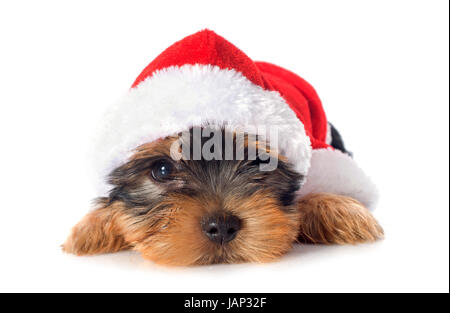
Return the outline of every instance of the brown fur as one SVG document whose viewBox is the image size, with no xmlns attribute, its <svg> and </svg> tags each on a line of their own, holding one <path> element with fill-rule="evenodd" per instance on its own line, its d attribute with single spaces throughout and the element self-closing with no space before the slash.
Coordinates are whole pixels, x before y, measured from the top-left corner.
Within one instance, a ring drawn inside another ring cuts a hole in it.
<svg viewBox="0 0 450 313">
<path fill-rule="evenodd" d="M 130 245 L 124 239 L 121 220 L 123 217 L 122 209 L 120 203 L 113 203 L 112 205 L 100 204 L 98 208 L 92 212 L 87 214 L 78 224 L 73 227 L 70 235 L 62 246 L 64 251 L 78 255 L 87 255 L 103 253 L 116 252 L 122 250 L 129 249 Z"/>
<path fill-rule="evenodd" d="M 293 199 L 302 177 L 293 171 L 285 158 L 270 150 L 265 151 L 279 159 L 278 169 L 271 172 L 259 172 L 250 160 L 215 161 L 171 161 L 176 171 L 169 181 L 159 182 L 151 178 L 152 166 L 161 159 L 167 160 L 170 156 L 170 146 L 177 137 L 169 137 L 140 146 L 127 163 L 112 172 L 109 180 L 115 187 L 107 198 L 101 198 L 96 209 L 85 216 L 74 228 L 63 246 L 64 251 L 80 255 L 114 252 L 126 249 L 138 250 L 145 257 L 158 263 L 170 265 L 185 265 L 223 263 L 262 262 L 271 261 L 285 254 L 296 240 L 318 243 L 354 243 L 374 240 L 382 236 L 382 230 L 367 210 L 358 202 L 348 197 L 326 194 L 309 195 L 296 203 Z M 207 238 L 201 228 L 201 218 L 213 214 L 232 214 L 242 220 L 241 229 L 233 240 L 226 244 L 217 244 Z M 245 137 L 245 148 L 252 144 L 258 145 L 258 141 L 250 143 Z"/>
<path fill-rule="evenodd" d="M 200 228 L 200 218 L 214 209 L 218 203 L 213 199 L 209 199 L 190 197 L 183 197 L 174 201 L 175 203 L 182 204 L 183 209 L 172 208 L 171 215 L 167 217 L 166 227 L 164 231 L 158 232 L 142 241 L 137 243 L 135 247 L 146 257 L 159 263 L 174 265 L 207 264 L 220 263 L 261 262 L 268 261 L 285 253 L 291 246 L 295 239 L 297 233 L 299 220 L 296 213 L 286 217 L 280 212 L 277 204 L 271 199 L 263 195 L 256 194 L 247 200 L 235 202 L 232 198 L 226 200 L 230 209 L 226 210 L 243 218 L 244 224 L 236 239 L 224 246 L 214 244 L 203 235 Z"/>
<path fill-rule="evenodd" d="M 384 234 L 382 228 L 367 209 L 359 202 L 349 197 L 326 193 L 310 194 L 299 201 L 299 205 L 301 220 L 300 226 L 299 241 L 303 242 L 321 244 L 354 244 L 373 241 L 383 238 Z"/>
</svg>

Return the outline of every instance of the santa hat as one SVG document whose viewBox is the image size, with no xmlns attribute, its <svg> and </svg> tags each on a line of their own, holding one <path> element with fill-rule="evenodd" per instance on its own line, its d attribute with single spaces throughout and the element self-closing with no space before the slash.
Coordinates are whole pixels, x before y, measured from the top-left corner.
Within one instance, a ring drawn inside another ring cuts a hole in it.
<svg viewBox="0 0 450 313">
<path fill-rule="evenodd" d="M 278 149 L 293 165 L 295 170 L 306 177 L 306 182 L 299 192 L 299 196 L 314 192 L 330 192 L 354 197 L 372 208 L 376 199 L 376 189 L 369 179 L 349 156 L 331 147 L 327 142 L 328 123 L 320 100 L 312 86 L 294 73 L 269 63 L 255 62 L 228 41 L 209 30 L 203 30 L 173 44 L 149 64 L 138 77 L 127 94 L 109 110 L 95 147 L 95 161 L 104 190 L 108 189 L 106 177 L 112 169 L 125 163 L 135 148 L 142 144 L 187 130 L 191 127 L 211 123 L 245 131 L 248 126 L 277 128 L 278 136 Z"/>
</svg>

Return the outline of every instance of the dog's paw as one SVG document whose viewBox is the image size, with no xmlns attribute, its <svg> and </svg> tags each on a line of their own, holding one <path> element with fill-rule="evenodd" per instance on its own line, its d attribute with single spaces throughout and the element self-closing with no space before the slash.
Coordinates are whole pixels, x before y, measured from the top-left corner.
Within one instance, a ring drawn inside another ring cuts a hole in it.
<svg viewBox="0 0 450 313">
<path fill-rule="evenodd" d="M 74 226 L 69 236 L 61 247 L 64 252 L 80 255 L 100 254 L 101 253 L 116 252 L 122 250 L 129 249 L 130 247 L 125 240 L 121 233 L 116 221 L 117 219 L 114 214 L 114 211 L 107 207 L 96 210 L 86 215 L 78 224 Z"/>
<path fill-rule="evenodd" d="M 72 229 L 71 233 L 66 240 L 61 246 L 62 250 L 67 253 L 76 254 L 74 255 L 79 255 L 94 254 L 90 251 L 96 251 L 92 240 L 89 240 L 88 236 L 84 235 L 84 232 L 76 226 Z"/>
<path fill-rule="evenodd" d="M 375 241 L 384 237 L 384 232 L 382 228 L 366 207 L 356 200 L 349 197 L 325 193 L 318 193 L 309 195 L 299 200 L 299 207 L 301 215 L 301 220 L 299 238 L 300 242 L 324 244 L 354 244 Z"/>
</svg>

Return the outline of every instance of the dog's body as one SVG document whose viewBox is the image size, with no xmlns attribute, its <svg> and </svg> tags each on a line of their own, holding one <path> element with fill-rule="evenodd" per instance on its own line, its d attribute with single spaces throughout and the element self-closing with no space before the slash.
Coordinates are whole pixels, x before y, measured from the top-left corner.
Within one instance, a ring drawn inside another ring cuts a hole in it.
<svg viewBox="0 0 450 313">
<path fill-rule="evenodd" d="M 172 46 L 150 64 L 137 79 L 123 105 L 113 109 L 114 122 L 100 142 L 110 146 L 100 154 L 100 160 L 113 158 L 115 165 L 108 173 L 109 193 L 97 200 L 97 207 L 76 225 L 63 247 L 64 251 L 80 255 L 113 252 L 126 249 L 137 249 L 145 257 L 161 264 L 182 265 L 270 261 L 286 253 L 295 242 L 330 244 L 351 244 L 375 240 L 383 236 L 383 231 L 365 206 L 372 204 L 373 196 L 364 188 L 372 186 L 369 180 L 353 162 L 336 128 L 327 122 L 320 100 L 312 87 L 293 73 L 268 63 L 254 62 L 222 38 L 209 31 L 203 31 L 186 38 Z M 261 126 L 275 130 L 276 138 L 256 131 Z M 202 116 L 201 122 L 183 121 L 185 115 Z M 236 65 L 239 71 L 230 70 L 230 65 Z M 207 64 L 205 57 L 212 60 Z"/>
</svg>

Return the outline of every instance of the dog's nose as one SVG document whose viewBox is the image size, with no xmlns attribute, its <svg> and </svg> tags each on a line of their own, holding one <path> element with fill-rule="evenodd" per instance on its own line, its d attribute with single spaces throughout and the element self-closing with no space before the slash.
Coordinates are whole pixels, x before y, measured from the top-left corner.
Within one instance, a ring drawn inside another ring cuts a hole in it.
<svg viewBox="0 0 450 313">
<path fill-rule="evenodd" d="M 201 224 L 202 229 L 206 236 L 212 241 L 216 243 L 223 244 L 229 242 L 235 238 L 241 227 L 241 220 L 237 217 L 233 215 L 229 214 L 217 214 L 209 216 L 202 219 Z"/>
</svg>

